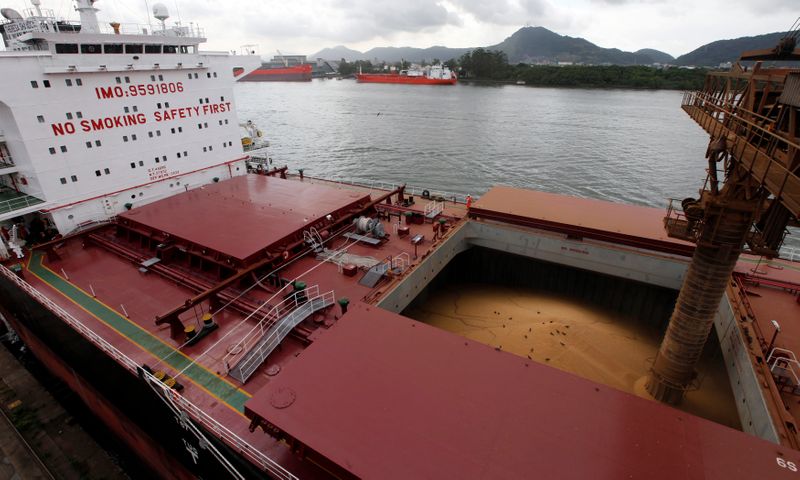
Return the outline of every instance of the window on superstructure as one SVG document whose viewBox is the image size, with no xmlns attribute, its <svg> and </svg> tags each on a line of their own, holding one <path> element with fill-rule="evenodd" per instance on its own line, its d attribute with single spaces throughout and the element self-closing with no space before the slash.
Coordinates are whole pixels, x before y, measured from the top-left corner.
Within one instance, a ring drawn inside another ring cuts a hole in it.
<svg viewBox="0 0 800 480">
<path fill-rule="evenodd" d="M 150 77 L 151 81 L 155 81 L 155 75 L 151 75 Z"/>
<path fill-rule="evenodd" d="M 117 84 L 121 84 L 122 82 L 120 77 L 115 77 L 115 80 Z"/>
<path fill-rule="evenodd" d="M 68 120 L 72 120 L 73 116 L 74 115 L 70 112 L 68 112 L 66 113 L 66 117 Z"/>
<path fill-rule="evenodd" d="M 76 175 L 72 175 L 71 177 L 71 181 L 73 182 L 77 182 L 78 181 L 78 177 Z"/>
<path fill-rule="evenodd" d="M 51 87 L 50 82 L 49 80 L 43 80 L 43 85 L 45 88 L 49 88 Z"/>
<path fill-rule="evenodd" d="M 124 142 L 128 142 L 128 137 L 126 134 L 124 137 L 123 135 L 123 140 Z"/>
<path fill-rule="evenodd" d="M 85 143 L 87 148 L 92 148 L 92 144 L 91 141 L 88 141 Z"/>
<path fill-rule="evenodd" d="M 131 137 L 132 141 L 136 141 L 137 140 L 137 136 L 136 134 L 132 134 Z"/>
<path fill-rule="evenodd" d="M 144 166 L 144 162 L 143 161 L 139 161 L 139 166 L 141 166 L 139 167 Z"/>
<path fill-rule="evenodd" d="M 72 86 L 72 80 L 70 79 L 65 79 L 65 82 L 66 86 Z"/>
<path fill-rule="evenodd" d="M 222 120 L 219 120 L 218 122 L 220 126 L 223 124 Z"/>
<path fill-rule="evenodd" d="M 213 72 L 213 77 L 216 78 L 217 78 L 217 73 L 215 72 Z"/>
<path fill-rule="evenodd" d="M 130 162 L 130 167 L 133 169 L 137 168 L 136 167 L 136 165 L 133 161 L 131 164 Z"/>
<path fill-rule="evenodd" d="M 159 103 L 157 103 L 157 109 L 162 109 L 162 105 L 159 101 Z"/>
<path fill-rule="evenodd" d="M 207 152 L 208 147 L 203 147 L 203 151 L 206 152 Z"/>
<path fill-rule="evenodd" d="M 180 52 L 185 54 L 188 53 L 188 47 L 186 46 L 180 46 Z"/>
<path fill-rule="evenodd" d="M 175 128 L 171 128 L 171 133 L 174 134 L 176 133 L 176 129 Z"/>
<path fill-rule="evenodd" d="M 209 151 L 213 151 L 213 146 L 209 146 L 208 149 L 209 147 Z"/>
<path fill-rule="evenodd" d="M 183 130 L 182 129 L 182 127 L 178 127 L 178 131 L 180 134 Z"/>
<path fill-rule="evenodd" d="M 206 122 L 203 123 L 204 128 L 208 128 L 208 123 Z"/>
<path fill-rule="evenodd" d="M 163 53 L 168 54 L 172 54 L 177 53 L 177 47 L 173 45 L 164 45 L 163 48 Z"/>
<path fill-rule="evenodd" d="M 232 141 L 229 141 L 228 144 L 230 146 L 232 146 Z"/>
<path fill-rule="evenodd" d="M 110 174 L 110 169 L 108 168 L 104 168 L 104 173 L 106 174 Z"/>
<path fill-rule="evenodd" d="M 198 129 L 202 129 L 202 124 L 200 123 L 197 124 Z"/>
<path fill-rule="evenodd" d="M 67 183 L 67 179 L 65 177 L 61 177 L 63 178 L 60 178 L 60 182 L 61 184 L 65 184 Z"/>
<path fill-rule="evenodd" d="M 155 157 L 155 163 L 160 163 L 160 161 L 159 157 Z"/>
<path fill-rule="evenodd" d="M 76 111 L 76 118 L 80 119 L 84 118 L 82 116 L 82 112 L 78 111 L 77 113 Z"/>
<path fill-rule="evenodd" d="M 159 74 L 158 77 L 159 81 L 163 81 L 163 79 L 164 79 L 162 74 Z"/>
<path fill-rule="evenodd" d="M 198 73 L 194 73 L 193 76 L 194 74 L 194 79 L 198 79 Z"/>
<path fill-rule="evenodd" d="M 100 170 L 96 170 L 95 173 L 97 177 L 98 175 L 98 177 L 102 175 Z"/>
<path fill-rule="evenodd" d="M 191 79 L 192 79 L 192 73 L 188 73 L 188 78 Z"/>
<path fill-rule="evenodd" d="M 134 112 L 138 112 L 138 106 L 134 106 L 132 107 L 133 111 Z"/>
<path fill-rule="evenodd" d="M 207 72 L 207 78 L 211 78 L 211 73 L 209 72 Z"/>
<path fill-rule="evenodd" d="M 49 147 L 49 149 L 48 149 L 50 154 L 52 155 L 56 154 L 56 149 L 53 147 Z"/>
<path fill-rule="evenodd" d="M 156 132 L 156 136 L 160 137 L 161 135 L 161 134 L 160 130 L 157 130 Z"/>
<path fill-rule="evenodd" d="M 125 106 L 124 108 L 124 112 L 127 113 L 129 113 L 130 112 L 129 107 Z"/>
<path fill-rule="evenodd" d="M 102 49 L 100 44 L 81 44 L 80 49 L 82 54 L 98 54 L 102 53 Z"/>
<path fill-rule="evenodd" d="M 45 120 L 44 116 L 38 114 L 37 119 L 39 123 L 44 123 L 45 121 Z"/>
<path fill-rule="evenodd" d="M 177 158 L 181 158 L 181 154 L 179 151 L 177 154 Z"/>
<path fill-rule="evenodd" d="M 158 45 L 145 45 L 145 53 L 150 54 L 157 54 L 161 53 L 161 46 L 160 44 Z"/>
<path fill-rule="evenodd" d="M 184 151 L 183 153 L 184 157 L 187 157 L 188 155 L 187 151 Z"/>
<path fill-rule="evenodd" d="M 123 78 L 125 79 L 125 83 L 130 83 L 130 77 L 126 76 Z"/>
<path fill-rule="evenodd" d="M 95 142 L 95 146 L 99 147 L 100 145 L 101 147 L 101 142 L 100 140 L 96 140 Z"/>
<path fill-rule="evenodd" d="M 208 104 L 209 102 L 209 100 L 207 96 L 205 99 L 205 103 Z"/>
<path fill-rule="evenodd" d="M 141 44 L 126 44 L 125 47 L 125 53 L 130 54 L 139 54 L 143 53 L 143 45 Z"/>
<path fill-rule="evenodd" d="M 169 102 L 165 102 L 164 104 L 165 108 L 170 108 L 170 106 Z"/>
<path fill-rule="evenodd" d="M 79 48 L 77 44 L 55 44 L 55 50 L 57 54 L 75 54 L 79 53 Z"/>
<path fill-rule="evenodd" d="M 78 86 L 82 86 L 82 79 L 78 78 L 76 79 L 75 80 L 75 84 Z"/>
<path fill-rule="evenodd" d="M 152 136 L 154 136 L 152 131 L 149 131 L 148 134 L 149 137 L 152 138 L 154 137 Z"/>
<path fill-rule="evenodd" d="M 225 119 L 224 123 L 227 125 L 229 122 L 229 120 L 227 119 Z"/>
<path fill-rule="evenodd" d="M 60 149 L 62 153 L 66 153 L 68 151 L 67 147 L 62 145 L 61 147 L 60 145 Z"/>
<path fill-rule="evenodd" d="M 225 100 L 224 96 L 221 96 L 220 99 L 221 102 L 224 102 Z"/>
<path fill-rule="evenodd" d="M 162 161 L 165 162 L 167 161 L 167 157 L 165 156 L 166 155 L 162 156 Z"/>
<path fill-rule="evenodd" d="M 105 44 L 104 47 L 104 52 L 107 54 L 122 54 L 123 52 L 123 45 L 121 44 Z"/>
</svg>

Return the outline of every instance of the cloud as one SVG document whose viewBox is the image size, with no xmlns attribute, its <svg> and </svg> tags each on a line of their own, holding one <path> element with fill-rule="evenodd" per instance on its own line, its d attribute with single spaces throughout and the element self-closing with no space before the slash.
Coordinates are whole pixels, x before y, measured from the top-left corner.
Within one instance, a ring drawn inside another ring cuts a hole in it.
<svg viewBox="0 0 800 480">
<path fill-rule="evenodd" d="M 452 0 L 452 4 L 461 10 L 472 15 L 476 20 L 501 25 L 523 25 L 527 23 L 541 23 L 538 19 L 554 16 L 555 8 L 546 0 L 501 0 L 494 2 L 483 0 Z"/>
</svg>

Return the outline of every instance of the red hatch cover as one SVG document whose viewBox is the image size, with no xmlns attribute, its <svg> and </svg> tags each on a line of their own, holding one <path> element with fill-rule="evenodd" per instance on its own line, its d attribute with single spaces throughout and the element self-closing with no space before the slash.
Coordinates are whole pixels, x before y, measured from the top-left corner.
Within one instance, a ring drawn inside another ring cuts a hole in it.
<svg viewBox="0 0 800 480">
<path fill-rule="evenodd" d="M 320 464 L 342 476 L 382 479 L 456 478 L 629 479 L 799 479 L 800 453 L 691 415 L 468 340 L 372 306 L 353 303 L 349 312 L 258 392 L 245 406 L 247 416 L 268 422 L 268 429 Z"/>
<path fill-rule="evenodd" d="M 240 261 L 246 261 L 259 255 L 263 250 L 292 236 L 332 214 L 347 212 L 370 199 L 366 193 L 315 184 L 257 175 L 245 175 L 190 190 L 147 205 L 137 207 L 120 215 L 123 220 L 147 230 L 166 233 L 172 237 L 205 247 Z"/>
</svg>

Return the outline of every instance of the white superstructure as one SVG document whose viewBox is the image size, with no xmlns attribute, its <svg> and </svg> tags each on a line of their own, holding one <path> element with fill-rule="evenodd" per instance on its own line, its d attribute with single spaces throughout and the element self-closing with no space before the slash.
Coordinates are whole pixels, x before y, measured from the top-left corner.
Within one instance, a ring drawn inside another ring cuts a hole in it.
<svg viewBox="0 0 800 480">
<path fill-rule="evenodd" d="M 123 210 L 211 182 L 247 173 L 233 97 L 234 66 L 250 71 L 260 64 L 257 56 L 231 56 L 226 52 L 200 52 L 198 47 L 205 39 L 199 27 L 166 26 L 166 7 L 156 4 L 154 26 L 99 22 L 93 0 L 76 0 L 81 23 L 59 20 L 33 0 L 34 8 L 22 15 L 8 8 L 2 11 L 5 20 L 0 27 L 7 51 L 0 53 L 0 167 L 0 222 L 36 212 L 64 234 L 86 224 L 110 218 Z"/>
</svg>

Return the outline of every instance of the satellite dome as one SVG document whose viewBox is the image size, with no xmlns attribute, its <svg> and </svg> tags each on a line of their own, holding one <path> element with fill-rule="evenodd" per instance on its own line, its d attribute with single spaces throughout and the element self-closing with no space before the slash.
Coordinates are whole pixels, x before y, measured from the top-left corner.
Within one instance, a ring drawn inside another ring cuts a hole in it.
<svg viewBox="0 0 800 480">
<path fill-rule="evenodd" d="M 22 20 L 23 18 L 17 11 L 11 8 L 4 8 L 0 9 L 0 15 L 9 20 Z"/>
<path fill-rule="evenodd" d="M 157 19 L 163 22 L 169 17 L 169 13 L 167 8 L 164 4 L 160 3 L 153 4 L 153 16 Z"/>
</svg>

